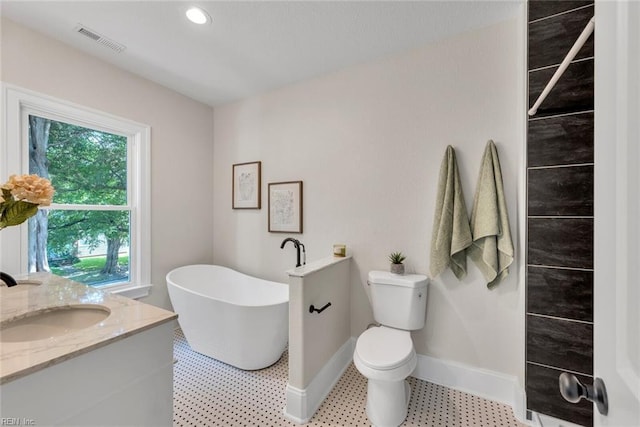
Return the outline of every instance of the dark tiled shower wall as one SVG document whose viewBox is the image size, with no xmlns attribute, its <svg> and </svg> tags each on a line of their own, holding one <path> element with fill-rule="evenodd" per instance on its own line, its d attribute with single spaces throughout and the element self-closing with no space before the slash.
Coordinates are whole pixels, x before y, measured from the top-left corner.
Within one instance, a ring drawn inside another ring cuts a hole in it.
<svg viewBox="0 0 640 427">
<path fill-rule="evenodd" d="M 594 38 L 592 34 L 537 112 L 528 122 L 527 155 L 527 228 L 526 381 L 527 409 L 584 426 L 593 426 L 592 403 L 583 400 L 577 405 L 563 400 L 558 388 L 558 378 L 561 372 L 571 372 L 588 385 L 593 383 L 593 192 L 594 166 L 593 145 L 594 137 Z M 594 1 L 564 1 L 528 0 L 528 49 L 529 107 L 531 107 L 594 13 Z"/>
</svg>

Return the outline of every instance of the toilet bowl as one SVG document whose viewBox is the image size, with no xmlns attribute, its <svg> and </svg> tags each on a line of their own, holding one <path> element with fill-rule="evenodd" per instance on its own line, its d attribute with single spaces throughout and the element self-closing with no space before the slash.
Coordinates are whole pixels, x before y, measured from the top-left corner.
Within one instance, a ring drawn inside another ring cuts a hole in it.
<svg viewBox="0 0 640 427">
<path fill-rule="evenodd" d="M 410 387 L 406 379 L 416 367 L 417 358 L 409 332 L 381 326 L 368 329 L 358 338 L 354 355 L 354 364 L 361 374 L 368 379 L 366 411 L 367 416 L 375 427 L 395 427 L 401 424 L 406 417 L 408 404 L 410 399 Z"/>
<path fill-rule="evenodd" d="M 375 427 L 398 427 L 406 417 L 411 390 L 406 378 L 413 372 L 417 363 L 417 357 L 409 331 L 421 329 L 425 325 L 427 278 L 422 274 L 398 275 L 381 271 L 371 271 L 368 276 L 367 284 L 370 288 L 370 297 L 375 320 L 381 325 L 367 330 L 361 334 L 357 340 L 353 358 L 356 369 L 368 379 L 366 410 L 367 417 Z"/>
</svg>

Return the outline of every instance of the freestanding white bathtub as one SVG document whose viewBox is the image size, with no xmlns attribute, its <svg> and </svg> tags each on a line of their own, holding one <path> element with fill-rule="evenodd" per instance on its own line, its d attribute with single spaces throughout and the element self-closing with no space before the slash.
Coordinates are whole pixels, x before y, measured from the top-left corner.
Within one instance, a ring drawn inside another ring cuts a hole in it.
<svg viewBox="0 0 640 427">
<path fill-rule="evenodd" d="M 289 293 L 287 284 L 269 281 L 249 276 L 226 267 L 214 265 L 191 265 L 174 269 L 166 275 L 168 292 L 174 309 L 179 315 L 178 320 L 187 341 L 193 350 L 244 370 L 253 370 L 265 368 L 277 362 L 286 348 L 288 337 L 288 309 Z"/>
</svg>

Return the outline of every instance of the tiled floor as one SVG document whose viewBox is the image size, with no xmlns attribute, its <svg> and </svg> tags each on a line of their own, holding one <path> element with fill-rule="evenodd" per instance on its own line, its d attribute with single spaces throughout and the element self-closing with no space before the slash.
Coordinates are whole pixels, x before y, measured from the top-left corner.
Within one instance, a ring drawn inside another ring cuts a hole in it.
<svg viewBox="0 0 640 427">
<path fill-rule="evenodd" d="M 178 361 L 174 366 L 174 426 L 297 426 L 283 417 L 282 412 L 285 405 L 285 390 L 288 374 L 288 362 L 286 353 L 275 365 L 259 371 L 243 371 L 192 351 L 179 328 L 174 337 L 174 354 Z M 455 427 L 478 426 L 486 427 L 499 426 L 523 426 L 515 420 L 510 407 L 414 378 L 409 378 L 412 394 L 407 418 L 403 426 L 432 426 Z M 364 411 L 366 395 L 366 380 L 351 364 L 336 386 L 307 425 L 312 426 L 370 426 Z"/>
</svg>

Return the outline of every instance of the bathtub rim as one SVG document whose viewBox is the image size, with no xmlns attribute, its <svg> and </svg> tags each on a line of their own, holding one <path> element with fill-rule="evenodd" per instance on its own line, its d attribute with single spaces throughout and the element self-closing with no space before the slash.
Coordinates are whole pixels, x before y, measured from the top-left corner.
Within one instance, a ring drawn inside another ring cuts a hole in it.
<svg viewBox="0 0 640 427">
<path fill-rule="evenodd" d="M 264 307 L 272 307 L 289 303 L 288 283 L 271 281 L 243 273 L 232 268 L 216 264 L 190 264 L 174 268 L 165 275 L 167 287 L 172 286 L 179 288 L 184 291 L 197 296 L 218 301 L 237 307 L 249 307 L 253 308 Z M 195 291 L 177 283 L 169 277 L 176 271 L 189 268 L 191 267 L 216 267 L 232 271 L 236 274 L 255 280 L 281 286 L 287 288 L 287 294 L 286 299 L 268 304 L 240 304 L 224 298 L 214 297 Z"/>
</svg>

